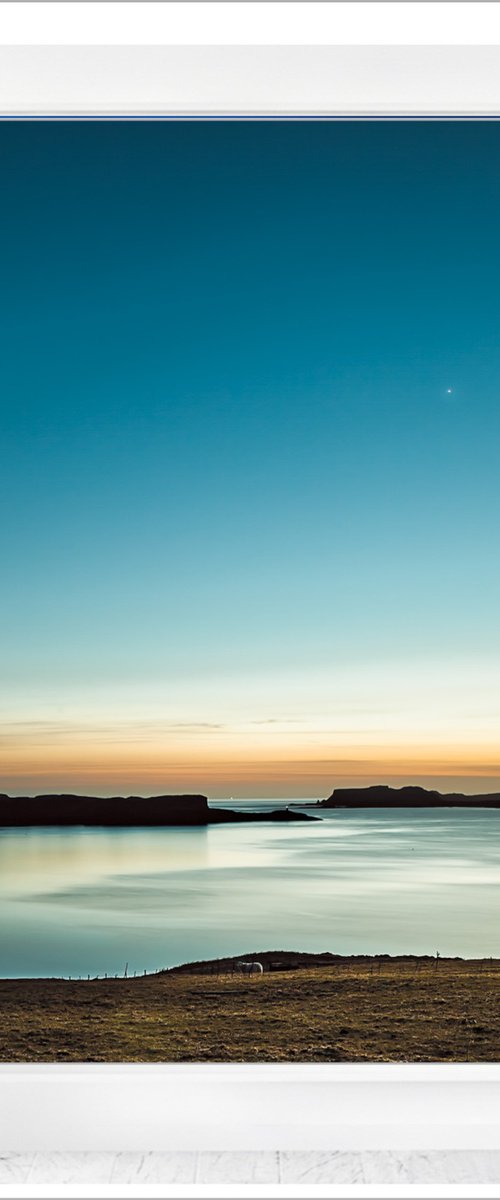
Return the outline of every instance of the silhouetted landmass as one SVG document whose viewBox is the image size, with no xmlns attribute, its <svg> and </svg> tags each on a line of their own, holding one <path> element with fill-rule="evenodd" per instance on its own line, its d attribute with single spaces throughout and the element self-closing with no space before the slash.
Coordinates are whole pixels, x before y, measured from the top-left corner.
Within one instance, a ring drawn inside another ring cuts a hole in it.
<svg viewBox="0 0 500 1200">
<path fill-rule="evenodd" d="M 208 811 L 208 823 L 237 823 L 251 821 L 255 822 L 270 821 L 274 822 L 293 821 L 316 821 L 322 819 L 313 815 L 299 811 L 295 811 L 291 808 L 287 807 L 274 810 L 261 812 L 255 811 L 250 812 L 238 810 L 217 809 L 209 806 Z"/>
<path fill-rule="evenodd" d="M 203 795 L 175 795 L 112 797 L 83 796 L 72 794 L 51 794 L 16 797 L 0 794 L 0 827 L 61 826 L 141 827 L 206 826 L 213 824 L 270 821 L 315 820 L 319 818 L 286 809 L 263 812 L 247 812 L 209 807 L 207 797 Z"/>
<path fill-rule="evenodd" d="M 317 802 L 319 807 L 332 808 L 351 808 L 387 807 L 394 808 L 467 807 L 500 808 L 500 793 L 480 794 L 470 794 L 454 793 L 442 794 L 436 790 L 430 790 L 417 786 L 405 786 L 398 789 L 383 784 L 362 788 L 336 788 L 328 798 Z"/>
<path fill-rule="evenodd" d="M 14 797 L 0 794 L 0 824 L 4 826 L 127 826 L 206 825 L 208 821 L 208 799 L 202 795 L 165 795 L 145 797 L 132 796 L 124 797 L 116 796 L 110 797 L 86 796 L 71 794 L 42 794 L 42 795 Z"/>
</svg>

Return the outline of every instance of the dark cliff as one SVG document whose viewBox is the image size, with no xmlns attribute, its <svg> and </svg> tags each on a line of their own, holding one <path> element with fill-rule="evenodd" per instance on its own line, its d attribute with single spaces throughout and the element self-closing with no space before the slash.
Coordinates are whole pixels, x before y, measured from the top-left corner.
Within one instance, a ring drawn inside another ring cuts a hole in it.
<svg viewBox="0 0 500 1200">
<path fill-rule="evenodd" d="M 0 794 L 0 827 L 67 826 L 133 827 L 206 826 L 213 824 L 229 823 L 316 820 L 320 818 L 288 809 L 258 812 L 239 811 L 209 807 L 207 797 L 202 795 L 175 795 L 112 797 L 83 796 L 72 794 L 51 794 L 16 797 Z"/>
<path fill-rule="evenodd" d="M 0 794 L 0 826 L 76 826 L 80 825 L 114 827 L 123 826 L 205 825 L 208 821 L 208 799 L 202 795 L 163 795 L 147 797 L 130 796 L 126 797 L 102 797 L 67 794 L 48 794 L 35 796 L 11 797 Z"/>
<path fill-rule="evenodd" d="M 328 798 L 318 802 L 319 806 L 328 808 L 349 807 L 364 808 L 373 807 L 469 807 L 500 808 L 500 793 L 481 794 L 441 793 L 435 790 L 429 790 L 416 786 L 406 786 L 398 789 L 385 785 L 377 785 L 364 788 L 336 788 Z"/>
</svg>

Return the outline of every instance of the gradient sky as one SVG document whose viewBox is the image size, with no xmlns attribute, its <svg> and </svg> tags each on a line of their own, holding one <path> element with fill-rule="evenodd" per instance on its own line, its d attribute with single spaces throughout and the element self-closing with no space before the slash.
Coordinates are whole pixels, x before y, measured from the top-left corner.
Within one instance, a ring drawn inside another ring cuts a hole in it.
<svg viewBox="0 0 500 1200">
<path fill-rule="evenodd" d="M 496 122 L 6 122 L 0 125 L 1 392 L 1 790 L 149 791 L 201 790 L 212 796 L 321 796 L 343 782 L 407 782 L 484 791 L 500 785 L 500 125 Z"/>
</svg>

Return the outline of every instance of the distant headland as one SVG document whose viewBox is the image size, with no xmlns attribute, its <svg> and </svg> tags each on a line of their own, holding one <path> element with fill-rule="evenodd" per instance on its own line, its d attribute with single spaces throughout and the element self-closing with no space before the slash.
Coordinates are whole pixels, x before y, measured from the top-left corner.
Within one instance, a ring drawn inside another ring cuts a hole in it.
<svg viewBox="0 0 500 1200">
<path fill-rule="evenodd" d="M 207 797 L 201 794 L 112 797 L 85 796 L 73 794 L 48 794 L 14 797 L 0 793 L 0 827 L 63 826 L 139 827 L 206 826 L 214 824 L 272 821 L 314 821 L 320 818 L 287 807 L 269 811 L 240 811 L 209 806 Z"/>
<path fill-rule="evenodd" d="M 441 793 L 436 790 L 430 790 L 417 786 L 406 786 L 395 788 L 385 785 L 377 785 L 361 788 L 336 788 L 328 798 L 316 802 L 320 808 L 377 808 L 381 807 L 402 808 L 464 807 L 500 808 L 500 793 L 481 794 Z"/>
<path fill-rule="evenodd" d="M 311 814 L 311 801 L 291 801 L 272 810 L 220 808 L 209 804 L 207 796 L 200 794 L 101 797 L 65 793 L 15 797 L 0 793 L 0 827 L 62 826 L 67 827 L 87 826 L 106 827 L 136 827 L 205 826 L 234 823 L 316 821 L 321 819 L 318 809 L 395 808 L 435 808 L 439 807 L 500 809 L 500 792 L 485 794 L 442 793 L 416 786 L 394 788 L 387 785 L 375 785 L 362 788 L 336 788 L 328 798 L 316 801 L 314 807 L 318 815 Z"/>
</svg>

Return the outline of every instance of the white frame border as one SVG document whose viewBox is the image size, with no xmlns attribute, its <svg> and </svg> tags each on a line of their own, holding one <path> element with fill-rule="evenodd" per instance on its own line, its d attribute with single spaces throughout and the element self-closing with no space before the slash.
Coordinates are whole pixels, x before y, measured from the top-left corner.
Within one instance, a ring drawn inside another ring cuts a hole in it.
<svg viewBox="0 0 500 1200">
<path fill-rule="evenodd" d="M 338 0 L 333 3 L 314 0 L 266 0 L 265 7 L 248 0 L 189 0 L 168 0 L 168 4 L 147 0 L 100 0 L 98 9 L 84 0 L 72 0 L 62 6 L 59 0 L 23 0 L 22 7 L 14 0 L 2 0 L 0 11 L 0 42 L 6 44 L 149 45 L 153 44 L 210 46 L 327 45 L 397 46 L 408 44 L 417 46 L 474 45 L 494 44 L 500 40 L 500 12 L 497 4 L 487 0 L 433 0 L 432 7 L 417 0 L 396 3 L 392 0 Z"/>
<path fill-rule="evenodd" d="M 41 1151 L 170 1151 L 209 1150 L 221 1151 L 298 1150 L 308 1151 L 500 1149 L 500 1064 L 117 1064 L 48 1064 L 8 1064 L 0 1067 L 0 1125 L 3 1150 L 12 1152 Z"/>
<path fill-rule="evenodd" d="M 500 1149 L 500 1064 L 168 1065 L 13 1064 L 0 1067 L 0 1149 L 7 1151 L 135 1150 L 394 1149 Z M 500 46 L 53 46 L 0 46 L 0 115 L 10 119 L 161 117 L 335 116 L 341 118 L 496 118 L 500 113 Z M 131 1196 L 304 1195 L 304 1190 L 286 1187 L 222 1188 L 164 1186 L 127 1189 Z M 50 1187 L 0 1189 L 0 1195 L 122 1195 L 119 1189 Z M 419 1187 L 418 1196 L 497 1196 L 497 1187 Z M 385 1187 L 313 1187 L 315 1196 L 386 1196 L 390 1189 Z M 415 1195 L 415 1188 L 397 1188 L 397 1196 Z"/>
<path fill-rule="evenodd" d="M 333 45 L 279 46 L 65 45 L 2 45 L 0 40 L 0 116 L 178 117 L 353 117 L 376 118 L 495 117 L 500 115 L 500 45 L 394 46 Z"/>
</svg>

